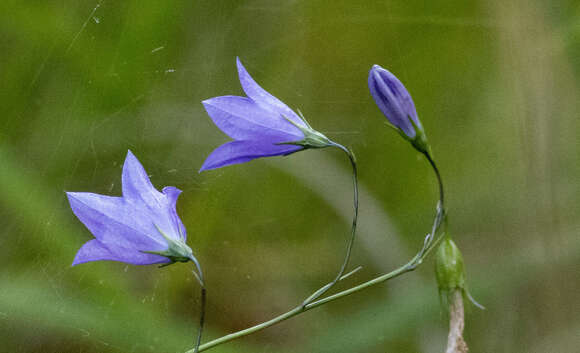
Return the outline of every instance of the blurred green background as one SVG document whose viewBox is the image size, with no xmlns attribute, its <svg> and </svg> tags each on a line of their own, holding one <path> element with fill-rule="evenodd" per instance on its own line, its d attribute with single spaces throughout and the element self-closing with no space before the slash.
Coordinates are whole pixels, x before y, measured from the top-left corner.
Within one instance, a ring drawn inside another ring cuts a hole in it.
<svg viewBox="0 0 580 353">
<path fill-rule="evenodd" d="M 436 183 L 427 162 L 389 128 L 367 91 L 367 74 L 372 64 L 380 64 L 397 75 L 411 92 L 447 186 L 450 228 L 464 254 L 471 292 L 488 310 L 468 309 L 465 335 L 472 352 L 577 352 L 580 345 L 580 81 L 580 6 L 576 0 L 448 1 L 168 1 L 146 0 L 110 1 L 1 1 L 0 6 L 0 310 L 0 350 L 8 352 L 182 352 L 191 347 L 198 317 L 198 286 L 191 277 L 191 265 L 177 265 L 162 269 L 101 262 L 70 266 L 78 247 L 93 237 L 71 213 L 64 191 L 85 191 L 120 196 L 121 167 L 128 148 L 140 159 L 157 188 L 172 184 L 184 190 L 177 208 L 188 230 L 189 242 L 205 269 L 209 294 L 206 341 L 270 318 L 293 307 L 334 275 L 342 259 L 350 224 L 352 192 L 348 160 L 338 150 L 319 150 L 266 159 L 197 174 L 206 155 L 229 138 L 213 125 L 200 103 L 205 98 L 229 94 L 242 95 L 234 63 L 238 55 L 259 84 L 292 107 L 299 107 L 315 128 L 357 152 L 361 187 L 360 226 L 352 264 L 365 268 L 341 285 L 342 289 L 398 267 L 417 251 L 430 226 L 437 195 Z M 415 272 L 322 307 L 251 336 L 214 348 L 213 352 L 442 352 L 446 341 L 447 319 L 439 301 L 431 259 Z"/>
</svg>

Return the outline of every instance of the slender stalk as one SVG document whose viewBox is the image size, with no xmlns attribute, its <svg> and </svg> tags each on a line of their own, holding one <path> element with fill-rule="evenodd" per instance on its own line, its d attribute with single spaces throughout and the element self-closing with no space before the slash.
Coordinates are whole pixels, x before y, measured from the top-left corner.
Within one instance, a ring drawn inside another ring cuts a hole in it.
<svg viewBox="0 0 580 353">
<path fill-rule="evenodd" d="M 417 265 L 421 263 L 422 259 L 433 249 L 435 245 L 439 242 L 440 238 L 434 242 L 435 237 L 438 230 L 441 225 L 441 223 L 446 221 L 446 212 L 444 204 L 444 191 L 442 178 L 438 168 L 434 160 L 429 152 L 425 151 L 423 153 L 432 167 L 438 182 L 439 190 L 439 200 L 436 207 L 436 213 L 432 227 L 431 231 L 426 237 L 424 243 L 423 249 L 419 252 L 418 261 Z"/>
<path fill-rule="evenodd" d="M 200 347 L 201 343 L 204 325 L 205 317 L 206 295 L 206 289 L 205 287 L 201 287 L 201 300 L 200 298 L 201 303 L 199 328 L 197 338 L 195 343 L 195 347 L 193 351 L 195 353 L 199 352 Z"/>
<path fill-rule="evenodd" d="M 355 238 L 358 216 L 358 209 L 359 203 L 358 198 L 358 186 L 357 167 L 356 160 L 352 151 L 345 147 L 337 143 L 331 141 L 330 146 L 338 148 L 347 154 L 352 167 L 353 195 L 353 204 L 354 212 L 351 229 L 351 235 L 347 245 L 346 254 L 340 269 L 334 280 L 316 291 L 302 303 L 302 307 L 304 307 L 321 296 L 336 284 L 341 278 L 346 270 L 350 259 Z"/>
<path fill-rule="evenodd" d="M 435 172 L 439 187 L 439 191 L 440 197 L 439 196 L 441 206 L 444 210 L 444 193 L 442 177 L 441 176 L 437 166 L 429 152 L 423 152 L 434 171 Z"/>
<path fill-rule="evenodd" d="M 192 352 L 196 353 L 199 352 L 203 331 L 205 320 L 206 295 L 206 291 L 204 278 L 202 270 L 200 265 L 196 258 L 192 254 L 189 260 L 192 260 L 197 268 L 197 273 L 194 269 L 193 273 L 198 281 L 200 285 L 201 289 L 200 298 L 200 316 L 199 327 L 197 335 L 197 338 L 195 342 L 195 347 Z"/>
</svg>

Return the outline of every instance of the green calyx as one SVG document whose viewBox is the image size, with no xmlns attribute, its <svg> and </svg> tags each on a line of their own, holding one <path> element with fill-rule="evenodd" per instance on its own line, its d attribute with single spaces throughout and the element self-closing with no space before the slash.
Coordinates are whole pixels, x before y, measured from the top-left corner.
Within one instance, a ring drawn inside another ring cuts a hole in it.
<svg viewBox="0 0 580 353">
<path fill-rule="evenodd" d="M 438 248 L 435 257 L 435 268 L 436 276 L 440 292 L 450 293 L 457 289 L 463 290 L 465 287 L 465 275 L 463 258 L 461 252 L 448 235 L 445 236 Z"/>
<path fill-rule="evenodd" d="M 428 141 L 426 135 L 422 129 L 418 127 L 411 117 L 407 117 L 415 130 L 415 137 L 411 138 L 405 134 L 405 132 L 399 128 L 389 123 L 388 122 L 388 126 L 395 130 L 398 133 L 406 140 L 411 143 L 414 148 L 420 152 L 423 153 L 431 154 L 431 149 Z"/>
<path fill-rule="evenodd" d="M 416 135 L 414 139 L 410 139 L 410 141 L 414 148 L 418 150 L 419 152 L 431 154 L 431 149 L 426 137 L 425 132 L 417 128 L 412 119 L 410 119 L 413 124 L 414 128 L 415 126 Z"/>
<path fill-rule="evenodd" d="M 158 255 L 166 257 L 172 261 L 166 265 L 162 265 L 162 267 L 170 265 L 177 262 L 181 262 L 196 261 L 193 255 L 192 249 L 184 242 L 180 239 L 175 239 L 168 236 L 158 227 L 155 225 L 157 229 L 167 242 L 168 246 L 167 250 L 157 251 L 143 251 L 141 252 Z"/>
<path fill-rule="evenodd" d="M 297 141 L 286 142 L 278 143 L 280 145 L 288 144 L 289 145 L 296 145 L 301 146 L 305 148 L 322 148 L 332 146 L 333 142 L 321 133 L 313 129 L 308 123 L 300 111 L 298 111 L 306 126 L 298 124 L 287 117 L 283 116 L 286 120 L 299 129 L 304 135 L 304 139 Z"/>
</svg>

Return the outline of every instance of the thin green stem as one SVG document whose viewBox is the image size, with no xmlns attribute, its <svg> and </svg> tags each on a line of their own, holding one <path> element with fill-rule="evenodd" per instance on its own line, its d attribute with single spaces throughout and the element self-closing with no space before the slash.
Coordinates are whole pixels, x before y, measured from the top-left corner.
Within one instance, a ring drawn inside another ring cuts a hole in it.
<svg viewBox="0 0 580 353">
<path fill-rule="evenodd" d="M 431 155 L 429 151 L 424 151 L 423 153 L 432 167 L 438 182 L 439 190 L 439 200 L 436 207 L 436 213 L 432 227 L 431 232 L 426 236 L 423 247 L 419 253 L 418 260 L 419 264 L 422 260 L 440 240 L 434 241 L 436 234 L 440 227 L 442 222 L 445 222 L 446 218 L 446 212 L 444 204 L 444 191 L 442 178 L 438 168 L 434 160 Z"/>
<path fill-rule="evenodd" d="M 438 168 L 430 153 L 428 152 L 423 152 L 434 171 L 435 172 L 439 187 L 440 200 L 441 208 L 444 209 L 444 191 L 442 178 L 441 176 Z"/>
<path fill-rule="evenodd" d="M 302 303 L 303 307 L 314 301 L 321 296 L 336 284 L 341 278 L 346 270 L 350 259 L 355 238 L 358 216 L 358 208 L 359 204 L 358 195 L 358 186 L 357 167 L 356 160 L 352 151 L 349 149 L 335 142 L 331 141 L 330 146 L 338 148 L 347 154 L 352 167 L 353 195 L 353 204 L 354 212 L 351 229 L 351 235 L 347 245 L 346 254 L 340 269 L 333 281 L 332 281 L 315 292 Z"/>
<path fill-rule="evenodd" d="M 204 278 L 202 270 L 200 265 L 196 258 L 191 254 L 190 258 L 197 268 L 197 272 L 194 270 L 192 271 L 199 283 L 201 288 L 200 299 L 200 316 L 199 327 L 195 343 L 195 347 L 192 352 L 196 353 L 199 352 L 201 343 L 205 319 L 206 295 L 207 297 Z"/>
<path fill-rule="evenodd" d="M 265 322 L 240 331 L 224 336 L 204 344 L 199 347 L 199 353 L 216 346 L 241 337 L 254 333 L 279 323 L 309 310 L 313 309 L 326 303 L 349 295 L 369 287 L 399 276 L 414 269 L 409 263 L 406 265 L 372 280 L 344 291 L 342 291 L 333 295 L 310 303 L 305 306 L 300 305 L 293 309 L 270 320 Z M 340 278 L 343 279 L 351 275 L 352 271 Z M 185 353 L 195 353 L 195 350 L 190 350 Z M 358 268 L 353 271 L 358 271 Z"/>
</svg>

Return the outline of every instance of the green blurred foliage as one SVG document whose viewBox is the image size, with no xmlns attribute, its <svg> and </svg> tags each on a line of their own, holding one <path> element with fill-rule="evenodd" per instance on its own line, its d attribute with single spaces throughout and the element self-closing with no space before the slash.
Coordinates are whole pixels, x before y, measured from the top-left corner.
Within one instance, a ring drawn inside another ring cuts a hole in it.
<svg viewBox="0 0 580 353">
<path fill-rule="evenodd" d="M 0 220 L 0 341 L 7 352 L 181 352 L 192 347 L 198 312 L 198 291 L 187 264 L 160 269 L 113 263 L 92 263 L 70 268 L 76 250 L 92 236 L 69 210 L 65 190 L 120 195 L 120 169 L 128 148 L 138 156 L 158 188 L 171 184 L 184 190 L 177 207 L 188 229 L 190 245 L 205 268 L 209 294 L 206 340 L 258 323 L 291 308 L 332 277 L 341 261 L 349 228 L 351 204 L 350 166 L 342 154 L 332 150 L 310 151 L 197 174 L 205 157 L 228 138 L 214 126 L 199 102 L 214 95 L 241 94 L 235 68 L 235 56 L 239 56 L 257 82 L 292 107 L 299 107 L 313 126 L 335 140 L 353 148 L 359 161 L 361 186 L 360 229 L 352 264 L 365 267 L 340 287 L 354 284 L 395 268 L 417 251 L 430 224 L 437 195 L 436 184 L 427 162 L 388 128 L 367 91 L 367 72 L 375 62 L 396 73 L 412 94 L 447 187 L 450 227 L 464 256 L 469 290 L 488 310 L 469 310 L 465 337 L 473 352 L 576 352 L 579 345 L 580 191 L 580 7 L 576 0 L 540 1 L 275 1 L 25 1 L 4 0 L 0 4 Z M 214 352 L 442 352 L 448 325 L 437 292 L 431 260 L 416 272 L 307 313 L 249 337 L 215 348 Z"/>
</svg>

